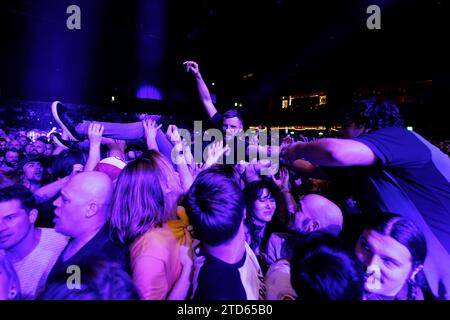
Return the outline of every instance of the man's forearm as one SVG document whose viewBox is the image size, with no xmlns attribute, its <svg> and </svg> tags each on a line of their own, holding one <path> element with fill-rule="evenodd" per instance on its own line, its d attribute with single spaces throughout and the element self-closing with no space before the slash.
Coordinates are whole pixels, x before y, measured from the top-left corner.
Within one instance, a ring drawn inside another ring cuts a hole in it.
<svg viewBox="0 0 450 320">
<path fill-rule="evenodd" d="M 90 147 L 89 154 L 84 170 L 85 172 L 89 172 L 94 171 L 94 169 L 101 159 L 101 154 L 100 149 L 101 145 L 99 144 L 94 143 L 94 144 L 91 143 Z"/>
<path fill-rule="evenodd" d="M 375 164 L 377 162 L 377 158 L 371 149 L 362 143 L 353 140 L 330 138 L 325 138 L 313 142 L 305 143 L 297 143 L 291 147 L 290 160 L 303 159 L 309 161 L 314 164 L 318 165 L 334 167 L 349 166 L 366 166 Z"/>
<path fill-rule="evenodd" d="M 200 98 L 201 101 L 208 114 L 209 118 L 212 118 L 217 112 L 217 110 L 214 105 L 208 88 L 206 84 L 201 75 L 202 74 L 198 74 L 195 78 L 196 78 L 197 87 Z"/>
<path fill-rule="evenodd" d="M 52 198 L 58 194 L 64 185 L 68 181 L 69 177 L 64 178 L 56 181 L 46 185 L 40 188 L 34 192 L 34 194 L 37 204 L 42 203 Z"/>
</svg>

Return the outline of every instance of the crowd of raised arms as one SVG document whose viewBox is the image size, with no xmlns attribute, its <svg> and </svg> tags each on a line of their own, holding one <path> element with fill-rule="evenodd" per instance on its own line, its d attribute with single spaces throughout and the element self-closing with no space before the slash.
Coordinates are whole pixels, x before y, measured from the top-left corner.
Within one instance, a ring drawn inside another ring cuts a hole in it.
<svg viewBox="0 0 450 320">
<path fill-rule="evenodd" d="M 59 126 L 58 132 L 30 139 L 25 132 L 4 128 L 0 129 L 0 300 L 337 300 L 403 300 L 450 299 L 450 165 L 448 142 L 442 142 L 436 147 L 417 133 L 406 129 L 397 105 L 389 101 L 374 98 L 356 101 L 349 106 L 339 136 L 316 139 L 281 135 L 279 145 L 262 142 L 263 131 L 258 131 L 248 139 L 242 134 L 245 130 L 243 116 L 236 110 L 229 110 L 222 114 L 217 111 L 197 63 L 188 61 L 183 64 L 192 78 L 210 121 L 209 127 L 217 129 L 223 136 L 203 149 L 201 162 L 194 153 L 194 141 L 174 125 L 164 124 L 160 116 L 146 116 L 136 123 L 109 123 L 86 119 L 57 100 L 47 108 Z M 243 146 L 244 153 L 238 151 L 239 140 Z"/>
</svg>

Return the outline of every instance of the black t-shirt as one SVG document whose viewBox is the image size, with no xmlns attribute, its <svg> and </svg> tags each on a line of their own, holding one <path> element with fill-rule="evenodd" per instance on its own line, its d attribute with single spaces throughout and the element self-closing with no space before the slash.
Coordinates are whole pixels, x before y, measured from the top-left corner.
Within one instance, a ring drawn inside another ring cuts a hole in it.
<svg viewBox="0 0 450 320">
<path fill-rule="evenodd" d="M 363 187 L 363 191 L 367 199 L 376 209 L 400 214 L 413 220 L 419 228 L 426 233 L 428 227 L 450 254 L 450 158 L 415 132 L 400 128 L 384 128 L 364 135 L 352 140 L 361 142 L 370 148 L 379 160 L 377 164 L 368 168 Z"/>
<path fill-rule="evenodd" d="M 110 233 L 108 226 L 104 225 L 94 237 L 87 243 L 73 256 L 66 261 L 61 260 L 65 249 L 61 254 L 48 276 L 46 284 L 47 286 L 57 279 L 61 279 L 61 274 L 67 274 L 67 277 L 71 276 L 67 272 L 67 268 L 70 266 L 78 266 L 94 260 L 99 260 L 109 262 L 116 262 L 121 266 L 123 270 L 130 274 L 129 257 L 129 251 L 127 246 L 114 239 Z"/>
<path fill-rule="evenodd" d="M 198 284 L 192 300 L 247 300 L 246 292 L 242 283 L 239 269 L 244 265 L 246 258 L 246 252 L 237 264 L 229 264 L 211 255 L 204 254 L 205 258 L 206 258 L 200 271 L 197 282 Z"/>
</svg>

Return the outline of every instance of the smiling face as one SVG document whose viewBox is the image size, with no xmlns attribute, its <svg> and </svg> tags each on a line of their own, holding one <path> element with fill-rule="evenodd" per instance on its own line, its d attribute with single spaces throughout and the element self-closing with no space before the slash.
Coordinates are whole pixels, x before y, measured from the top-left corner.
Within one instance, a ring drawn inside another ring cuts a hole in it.
<svg viewBox="0 0 450 320">
<path fill-rule="evenodd" d="M 264 188 L 259 196 L 254 203 L 254 215 L 255 219 L 261 222 L 267 223 L 271 221 L 275 211 L 276 207 L 276 199 L 272 196 L 267 188 Z"/>
<path fill-rule="evenodd" d="M 413 270 L 412 257 L 408 249 L 390 236 L 383 235 L 373 230 L 367 229 L 363 233 L 359 239 L 355 251 L 356 255 L 361 263 L 367 268 L 368 273 L 366 276 L 365 289 L 372 293 L 393 297 L 399 292 L 409 279 L 414 277 L 418 270 Z"/>
<path fill-rule="evenodd" d="M 33 209 L 28 213 L 23 209 L 19 200 L 11 200 L 11 201 L 0 202 L 0 249 L 7 250 L 12 250 L 32 231 L 33 225 L 37 217 L 37 210 Z"/>
</svg>

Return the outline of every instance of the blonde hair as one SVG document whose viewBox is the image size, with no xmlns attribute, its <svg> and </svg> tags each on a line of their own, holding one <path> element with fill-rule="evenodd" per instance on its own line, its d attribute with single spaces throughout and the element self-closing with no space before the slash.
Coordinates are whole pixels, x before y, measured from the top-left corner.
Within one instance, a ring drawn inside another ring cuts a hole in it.
<svg viewBox="0 0 450 320">
<path fill-rule="evenodd" d="M 170 163 L 158 151 L 150 151 L 143 157 L 131 162 L 124 168 L 119 176 L 114 193 L 111 210 L 110 221 L 110 225 L 121 241 L 125 243 L 131 243 L 138 237 L 152 228 L 159 227 L 167 221 L 176 219 L 177 201 L 182 191 L 178 177 Z"/>
</svg>

